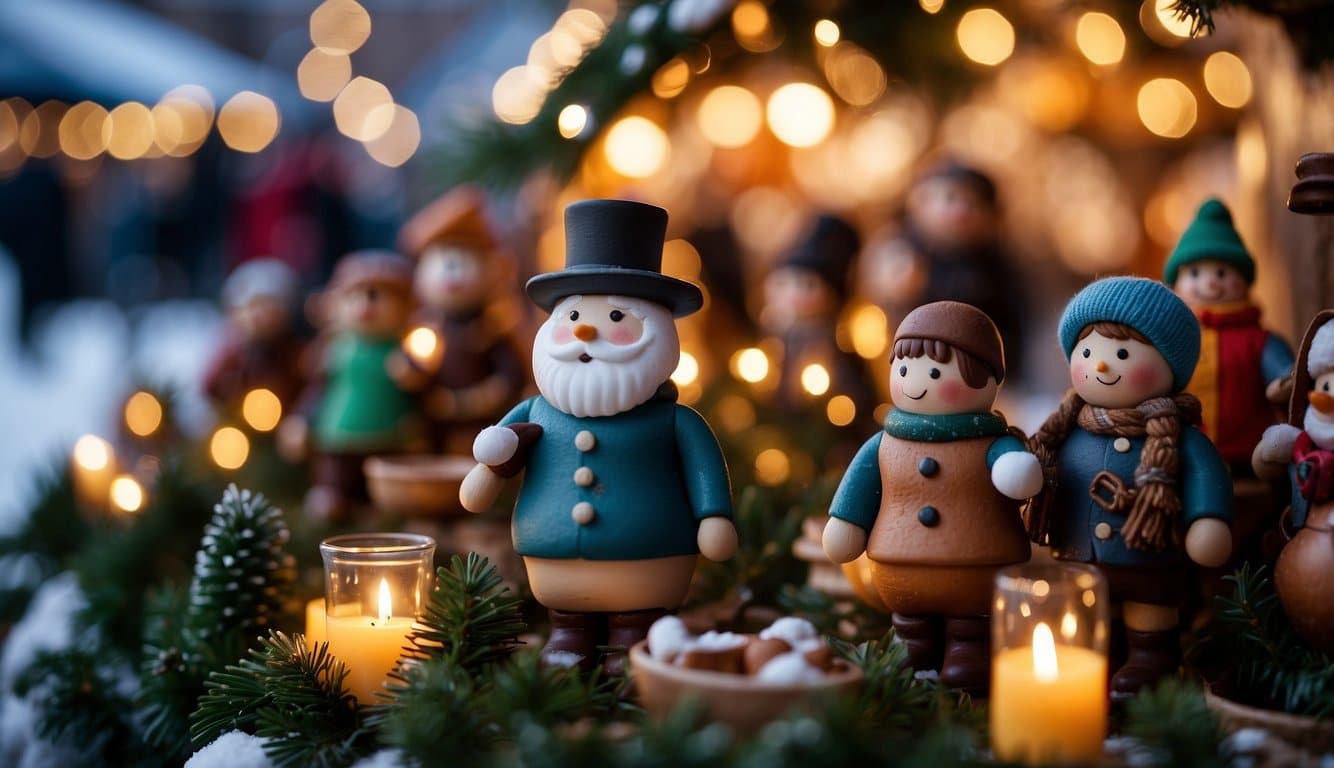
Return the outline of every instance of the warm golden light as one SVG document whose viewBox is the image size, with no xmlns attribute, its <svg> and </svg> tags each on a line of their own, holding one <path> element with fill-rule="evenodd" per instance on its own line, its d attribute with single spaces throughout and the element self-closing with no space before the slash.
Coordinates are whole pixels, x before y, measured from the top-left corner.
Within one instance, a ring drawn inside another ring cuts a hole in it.
<svg viewBox="0 0 1334 768">
<path fill-rule="evenodd" d="M 590 47 L 600 42 L 605 37 L 607 30 L 607 25 L 599 15 L 586 8 L 572 8 L 561 14 L 553 26 L 553 30 L 560 30 L 572 36 L 581 44 L 586 47 Z"/>
<path fill-rule="evenodd" d="M 7 99 L 0 102 L 0 152 L 4 152 L 18 144 L 20 128 L 24 112 L 16 111 L 14 104 L 18 103 L 22 104 L 22 100 L 14 99 Z"/>
<path fill-rule="evenodd" d="M 1067 611 L 1062 617 L 1060 630 L 1063 638 L 1068 641 L 1074 640 L 1078 632 L 1078 622 L 1076 616 L 1071 612 Z"/>
<path fill-rule="evenodd" d="M 233 150 L 249 153 L 257 153 L 267 147 L 279 133 L 281 120 L 276 104 L 266 96 L 252 91 L 240 91 L 224 104 L 217 117 L 218 130 L 225 144 Z"/>
<path fill-rule="evenodd" d="M 1044 622 L 1039 622 L 1034 628 L 1032 645 L 1034 672 L 1036 679 L 1040 682 L 1055 682 L 1059 677 L 1059 671 L 1053 634 L 1051 628 Z"/>
<path fill-rule="evenodd" d="M 1164 29 L 1172 35 L 1179 38 L 1189 38 L 1193 36 L 1192 22 L 1189 18 L 1179 15 L 1174 9 L 1177 0 L 1155 0 L 1154 10 L 1159 22 Z"/>
<path fill-rule="evenodd" d="M 349 54 L 360 48 L 370 36 L 372 27 L 371 18 L 367 10 L 354 0 L 326 0 L 313 11 L 310 18 L 310 37 L 314 45 L 338 53 Z"/>
<path fill-rule="evenodd" d="M 825 60 L 824 68 L 827 79 L 836 94 L 846 102 L 854 106 L 866 106 L 875 102 L 884 92 L 887 86 L 887 77 L 882 67 L 871 54 L 855 44 L 845 42 L 837 45 Z"/>
<path fill-rule="evenodd" d="M 206 140 L 214 119 L 214 102 L 206 89 L 197 85 L 183 85 L 169 91 L 153 109 L 154 121 L 164 123 L 162 132 L 155 130 L 155 140 L 167 155 L 175 157 L 185 157 L 196 151 Z M 173 131 L 174 146 L 163 146 L 168 142 L 164 132 L 169 125 Z"/>
<path fill-rule="evenodd" d="M 620 120 L 609 129 L 605 142 L 604 150 L 609 164 L 617 173 L 630 178 L 646 178 L 657 172 L 665 164 L 669 151 L 668 138 L 660 127 L 644 117 L 630 116 Z"/>
<path fill-rule="evenodd" d="M 856 404 L 848 395 L 837 395 L 830 399 L 826 406 L 826 415 L 831 424 L 835 426 L 845 426 L 851 423 L 856 416 Z"/>
<path fill-rule="evenodd" d="M 765 35 L 769 29 L 769 17 L 768 12 L 764 5 L 756 0 L 743 0 L 734 8 L 731 19 L 734 33 L 738 38 L 757 38 Z"/>
<path fill-rule="evenodd" d="M 576 104 L 571 104 L 564 107 L 559 114 L 557 120 L 558 131 L 563 138 L 572 139 L 580 135 L 588 124 L 588 112 L 583 106 Z"/>
<path fill-rule="evenodd" d="M 74 461 L 79 467 L 91 471 L 100 471 L 107 468 L 111 464 L 113 457 L 113 449 L 107 441 L 94 435 L 83 435 L 76 442 L 73 448 L 72 455 Z"/>
<path fill-rule="evenodd" d="M 701 269 L 701 262 L 699 253 L 691 243 L 684 239 L 674 238 L 664 243 L 662 266 L 662 272 L 670 276 L 685 280 L 698 280 Z"/>
<path fill-rule="evenodd" d="M 795 82 L 780 87 L 769 97 L 766 108 L 766 116 L 771 130 L 783 143 L 796 147 L 807 147 L 817 145 L 827 137 L 833 128 L 835 116 L 833 101 L 824 90 L 812 84 Z"/>
<path fill-rule="evenodd" d="M 761 484 L 769 486 L 776 486 L 786 482 L 790 475 L 791 467 L 789 458 L 785 452 L 777 448 L 770 448 L 762 451 L 756 456 L 755 463 L 756 478 Z"/>
<path fill-rule="evenodd" d="M 699 367 L 698 362 L 692 354 L 686 352 L 682 352 L 677 366 L 671 376 L 671 380 L 679 386 L 684 386 L 692 384 L 698 379 L 699 371 Z"/>
<path fill-rule="evenodd" d="M 546 89 L 529 76 L 527 65 L 521 65 L 508 70 L 497 79 L 492 91 L 492 107 L 498 119 L 506 123 L 520 125 L 528 123 L 538 115 L 545 99 Z"/>
<path fill-rule="evenodd" d="M 829 19 L 820 19 L 814 26 L 813 32 L 814 38 L 819 45 L 826 47 L 831 47 L 840 41 L 841 31 L 837 23 Z"/>
<path fill-rule="evenodd" d="M 739 395 L 727 395 L 720 400 L 715 410 L 714 415 L 721 427 L 731 433 L 739 433 L 754 426 L 756 418 L 755 408 L 751 401 Z"/>
<path fill-rule="evenodd" d="M 922 9 L 929 14 L 935 15 L 943 8 L 945 0 L 919 0 L 919 4 Z"/>
<path fill-rule="evenodd" d="M 1212 98 L 1224 107 L 1238 109 L 1246 105 L 1251 98 L 1253 89 L 1251 75 L 1245 63 L 1236 55 L 1227 51 L 1219 51 L 1212 54 L 1206 59 L 1203 72 L 1206 89 Z"/>
<path fill-rule="evenodd" d="M 433 329 L 422 325 L 411 330 L 404 339 L 404 346 L 409 355 L 420 363 L 430 360 L 435 354 L 439 344 L 439 337 Z"/>
<path fill-rule="evenodd" d="M 152 147 L 154 139 L 154 130 L 152 113 L 148 107 L 138 102 L 128 102 L 119 105 L 111 110 L 103 128 L 103 137 L 106 141 L 106 150 L 112 157 L 122 160 L 139 159 Z"/>
<path fill-rule="evenodd" d="M 276 428 L 282 417 L 282 404 L 276 394 L 265 388 L 257 388 L 246 393 L 242 403 L 242 416 L 246 423 L 252 428 L 260 432 L 269 432 Z"/>
<path fill-rule="evenodd" d="M 351 78 L 352 70 L 350 58 L 346 53 L 325 48 L 317 47 L 308 52 L 297 67 L 297 79 L 299 90 L 304 97 L 315 101 L 326 102 L 333 100 Z"/>
<path fill-rule="evenodd" d="M 374 140 L 388 131 L 394 118 L 392 95 L 385 85 L 368 77 L 358 76 L 350 81 L 335 98 L 333 110 L 336 126 L 340 133 L 355 140 L 365 142 Z"/>
<path fill-rule="evenodd" d="M 978 63 L 988 66 L 995 66 L 1009 58 L 1014 51 L 1015 41 L 1015 31 L 1010 22 L 999 12 L 990 8 L 976 8 L 965 13 L 958 23 L 956 35 L 959 46 L 966 57 Z"/>
<path fill-rule="evenodd" d="M 850 321 L 851 341 L 855 352 L 865 359 L 873 359 L 881 355 L 889 344 L 887 315 L 877 306 L 868 303 L 856 310 Z"/>
<path fill-rule="evenodd" d="M 415 113 L 403 105 L 393 105 L 377 107 L 367 119 L 368 124 L 382 119 L 382 114 L 389 114 L 389 125 L 387 130 L 376 138 L 366 141 L 364 146 L 369 155 L 383 166 L 394 168 L 399 167 L 411 159 L 420 145 L 421 137 L 420 123 Z"/>
<path fill-rule="evenodd" d="M 381 621 L 387 623 L 392 616 L 392 596 L 386 579 L 382 578 L 380 583 L 378 597 L 378 615 Z"/>
<path fill-rule="evenodd" d="M 1191 90 L 1181 81 L 1171 78 L 1156 78 L 1145 83 L 1139 91 L 1137 101 L 1138 114 L 1143 125 L 1153 134 L 1167 138 L 1180 138 L 1188 134 L 1195 123 L 1197 115 L 1197 102 Z"/>
<path fill-rule="evenodd" d="M 762 126 L 763 116 L 760 101 L 752 92 L 742 86 L 724 85 L 713 89 L 701 100 L 697 116 L 697 124 L 702 134 L 712 143 L 720 147 L 733 148 L 744 146 L 754 139 Z"/>
<path fill-rule="evenodd" d="M 58 100 L 48 100 L 39 105 L 25 116 L 21 124 L 18 138 L 20 146 L 26 154 L 38 158 L 52 157 L 60 151 L 59 126 L 68 107 Z"/>
<path fill-rule="evenodd" d="M 61 119 L 59 126 L 59 138 L 61 150 L 72 158 L 83 160 L 91 159 L 101 154 L 107 147 L 107 136 L 104 129 L 108 116 L 107 110 L 94 102 L 84 101 L 72 106 Z M 4 144 L 3 135 L 5 131 L 4 125 L 0 125 L 0 145 Z M 0 114 L 1 121 L 4 114 Z"/>
<path fill-rule="evenodd" d="M 1091 63 L 1104 66 L 1114 65 L 1122 60 L 1126 46 L 1126 38 L 1123 30 L 1115 18 L 1103 12 L 1090 11 L 1081 15 L 1076 28 L 1076 42 L 1081 52 Z"/>
<path fill-rule="evenodd" d="M 135 393 L 128 399 L 124 408 L 124 419 L 129 430 L 137 436 L 146 437 L 154 433 L 161 425 L 163 418 L 163 408 L 158 399 L 151 393 L 144 391 L 140 391 Z"/>
<path fill-rule="evenodd" d="M 221 428 L 215 431 L 210 441 L 210 453 L 213 460 L 220 468 L 230 470 L 238 469 L 245 464 L 249 453 L 249 440 L 241 430 L 230 426 Z"/>
<path fill-rule="evenodd" d="M 678 56 L 670 60 L 656 71 L 651 81 L 651 87 L 653 94 L 659 98 L 666 99 L 673 98 L 681 93 L 687 86 L 690 78 L 690 67 L 684 58 Z"/>
<path fill-rule="evenodd" d="M 803 389 L 808 393 L 814 396 L 820 396 L 827 392 L 831 383 L 829 371 L 820 363 L 813 363 L 808 365 L 803 369 L 800 377 Z"/>
<path fill-rule="evenodd" d="M 731 359 L 731 369 L 735 376 L 749 383 L 758 383 L 762 381 L 768 376 L 770 365 L 768 358 L 763 351 L 754 347 L 739 350 Z"/>
<path fill-rule="evenodd" d="M 119 475 L 111 482 L 109 494 L 112 504 L 118 509 L 124 512 L 131 513 L 139 511 L 144 504 L 144 491 L 139 482 L 129 475 Z"/>
</svg>

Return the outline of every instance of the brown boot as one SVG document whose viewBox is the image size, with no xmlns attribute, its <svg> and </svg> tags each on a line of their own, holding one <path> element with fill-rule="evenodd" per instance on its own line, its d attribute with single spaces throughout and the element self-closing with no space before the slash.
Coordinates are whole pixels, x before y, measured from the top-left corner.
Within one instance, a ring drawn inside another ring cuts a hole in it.
<svg viewBox="0 0 1334 768">
<path fill-rule="evenodd" d="M 652 624 L 668 612 L 660 608 L 639 611 L 608 614 L 608 630 L 607 649 L 603 662 L 603 668 L 607 675 L 613 677 L 625 676 L 628 666 L 628 651 L 635 644 L 645 639 Z"/>
<path fill-rule="evenodd" d="M 603 616 L 593 613 L 572 613 L 554 610 L 549 610 L 551 633 L 541 652 L 541 660 L 544 665 L 568 667 L 577 666 L 586 671 L 593 669 L 598 644 L 603 633 Z"/>
<path fill-rule="evenodd" d="M 908 663 L 913 669 L 919 671 L 936 670 L 940 668 L 944 647 L 941 622 L 937 617 L 923 616 L 910 616 L 894 613 L 892 617 L 893 628 L 897 637 L 905 644 L 908 654 Z"/>
<path fill-rule="evenodd" d="M 1180 639 L 1177 630 L 1155 631 L 1145 632 L 1127 629 L 1126 634 L 1128 653 L 1127 661 L 1112 677 L 1110 686 L 1113 698 L 1127 698 L 1139 692 L 1142 688 L 1155 684 L 1158 680 L 1176 673 L 1180 664 Z"/>
<path fill-rule="evenodd" d="M 946 648 L 940 674 L 940 681 L 946 688 L 961 690 L 975 697 L 985 697 L 989 691 L 990 673 L 990 617 L 972 617 L 968 618 L 950 618 L 945 623 Z"/>
</svg>

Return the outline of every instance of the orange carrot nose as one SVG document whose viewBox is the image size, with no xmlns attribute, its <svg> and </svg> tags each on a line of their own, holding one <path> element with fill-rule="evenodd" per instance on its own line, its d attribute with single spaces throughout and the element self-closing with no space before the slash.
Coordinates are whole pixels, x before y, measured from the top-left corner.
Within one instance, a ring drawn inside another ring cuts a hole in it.
<svg viewBox="0 0 1334 768">
<path fill-rule="evenodd" d="M 1095 367 L 1096 372 L 1100 373 L 1104 373 L 1108 371 L 1109 367 L 1105 361 L 1099 360 Z"/>
<path fill-rule="evenodd" d="M 1329 393 L 1322 391 L 1314 391 L 1310 393 L 1308 400 L 1311 406 L 1315 407 L 1321 414 L 1328 414 L 1334 411 L 1334 397 Z"/>
<path fill-rule="evenodd" d="M 583 324 L 574 326 L 573 335 L 578 339 L 586 342 L 594 340 L 597 336 L 597 330 L 594 326 Z"/>
</svg>

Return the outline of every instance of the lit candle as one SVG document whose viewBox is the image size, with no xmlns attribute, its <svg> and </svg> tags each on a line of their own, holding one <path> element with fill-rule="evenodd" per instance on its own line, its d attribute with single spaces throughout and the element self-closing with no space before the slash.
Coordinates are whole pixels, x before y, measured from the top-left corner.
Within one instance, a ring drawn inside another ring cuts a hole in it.
<svg viewBox="0 0 1334 768">
<path fill-rule="evenodd" d="M 993 629 L 994 652 L 990 706 L 990 743 L 996 759 L 1033 764 L 1064 764 L 1094 762 L 1101 757 L 1107 728 L 1107 603 L 1105 583 L 1095 569 L 1056 565 L 1052 566 L 1020 566 L 1002 571 L 998 576 Z"/>
<path fill-rule="evenodd" d="M 305 637 L 307 648 L 313 651 L 316 644 L 327 640 L 326 623 L 325 598 L 319 597 L 309 601 L 306 606 Z"/>
<path fill-rule="evenodd" d="M 393 602 L 387 579 L 380 579 L 377 616 L 345 616 L 331 615 L 326 617 L 327 637 L 331 653 L 348 666 L 347 687 L 363 706 L 378 703 L 375 693 L 383 690 L 383 685 L 399 659 L 413 625 L 414 616 L 393 616 Z"/>
</svg>

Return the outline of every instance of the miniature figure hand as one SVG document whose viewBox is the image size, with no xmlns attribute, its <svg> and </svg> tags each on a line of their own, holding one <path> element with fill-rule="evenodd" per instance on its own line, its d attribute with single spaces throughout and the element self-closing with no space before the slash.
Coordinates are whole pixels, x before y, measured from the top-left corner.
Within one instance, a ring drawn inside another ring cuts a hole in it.
<svg viewBox="0 0 1334 768">
<path fill-rule="evenodd" d="M 718 516 L 706 518 L 700 522 L 697 534 L 697 545 L 702 555 L 708 559 L 717 562 L 729 559 L 737 549 L 738 537 L 735 527 L 729 518 Z"/>
<path fill-rule="evenodd" d="M 1042 488 L 1044 481 L 1043 470 L 1036 456 L 1026 451 L 1013 451 L 1001 455 L 992 466 L 991 475 L 992 483 L 999 492 L 1012 499 L 1019 500 L 1026 500 L 1037 494 Z"/>
<path fill-rule="evenodd" d="M 308 449 L 308 424 L 305 418 L 298 416 L 289 416 L 281 421 L 276 434 L 276 445 L 279 455 L 288 462 L 297 463 L 305 459 Z"/>
<path fill-rule="evenodd" d="M 467 474 L 460 485 L 459 498 L 462 507 L 470 512 L 479 513 L 485 511 L 494 503 L 504 486 L 504 479 L 483 463 L 479 463 Z"/>
<path fill-rule="evenodd" d="M 1252 459 L 1252 467 L 1259 478 L 1266 479 L 1276 479 L 1284 474 L 1286 466 L 1292 459 L 1292 450 L 1300 431 L 1297 427 L 1287 424 L 1277 424 L 1267 428 L 1253 452 Z"/>
<path fill-rule="evenodd" d="M 857 559 L 866 550 L 867 532 L 855 524 L 831 516 L 826 523 L 822 539 L 823 548 L 828 558 L 835 563 L 846 563 Z"/>
<path fill-rule="evenodd" d="M 1288 403 L 1294 386 L 1294 379 L 1290 374 L 1273 380 L 1268 383 L 1265 390 L 1266 401 L 1275 406 L 1282 407 Z"/>
<path fill-rule="evenodd" d="M 490 426 L 481 431 L 474 440 L 473 453 L 475 460 L 485 465 L 492 466 L 503 464 L 513 457 L 519 446 L 519 437 L 514 431 L 506 427 L 496 426 Z"/>
<path fill-rule="evenodd" d="M 1191 560 L 1204 567 L 1220 567 L 1230 558 L 1232 546 L 1232 538 L 1228 524 L 1218 518 L 1200 518 L 1190 525 L 1185 540 L 1186 551 Z"/>
</svg>

